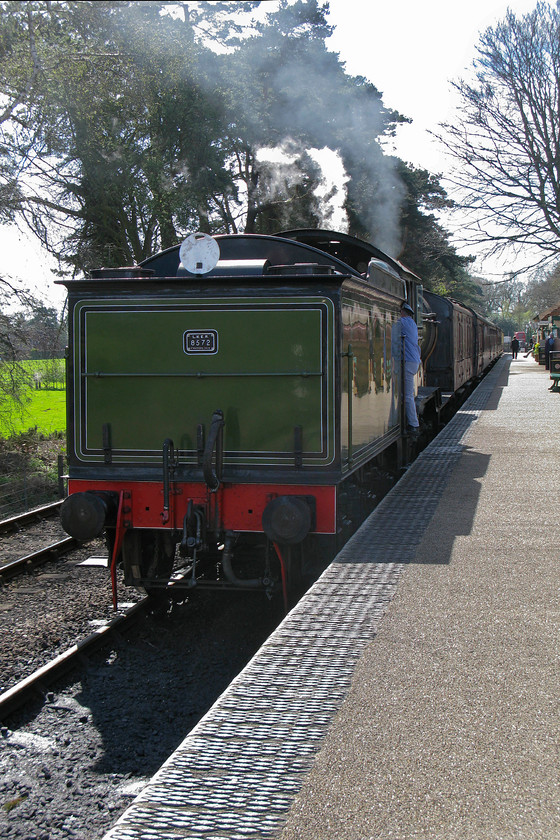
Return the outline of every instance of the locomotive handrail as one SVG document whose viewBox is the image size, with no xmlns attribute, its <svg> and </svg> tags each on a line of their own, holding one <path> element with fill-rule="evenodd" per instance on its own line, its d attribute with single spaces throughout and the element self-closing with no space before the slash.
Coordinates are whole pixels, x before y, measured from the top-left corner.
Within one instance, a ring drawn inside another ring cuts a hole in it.
<svg viewBox="0 0 560 840">
<path fill-rule="evenodd" d="M 399 410 L 400 420 L 401 434 L 405 435 L 406 419 L 405 382 L 405 335 L 401 332 L 401 336 L 400 340 L 401 344 L 400 353 L 400 386 L 399 390 L 400 404 L 400 412 Z"/>
<path fill-rule="evenodd" d="M 325 376 L 323 371 L 305 371 L 297 371 L 255 372 L 251 371 L 231 372 L 208 372 L 204 371 L 190 372 L 162 373 L 154 373 L 142 372 L 138 373 L 122 372 L 82 372 L 81 376 L 85 378 L 116 378 L 120 377 L 141 378 L 174 378 L 178 377 L 189 378 L 214 377 L 231 377 L 254 376 L 258 377 L 273 376 L 281 377 L 286 376 L 319 377 Z"/>
<path fill-rule="evenodd" d="M 354 379 L 354 363 L 355 357 L 353 353 L 352 345 L 349 342 L 347 352 L 341 353 L 341 356 L 348 359 L 348 439 L 347 443 L 348 447 L 348 465 L 351 469 L 353 462 L 353 453 L 352 424 L 352 406 Z"/>
<path fill-rule="evenodd" d="M 170 500 L 170 474 L 173 469 L 174 451 L 174 446 L 173 441 L 167 437 L 163 444 L 163 494 L 164 500 L 162 518 L 162 522 L 166 524 L 169 520 Z"/>
<path fill-rule="evenodd" d="M 218 409 L 213 413 L 209 432 L 203 456 L 203 471 L 204 479 L 210 492 L 214 493 L 220 488 L 223 465 L 223 428 L 225 424 L 222 411 Z M 214 470 L 212 463 L 214 449 L 216 453 L 216 465 Z"/>
</svg>

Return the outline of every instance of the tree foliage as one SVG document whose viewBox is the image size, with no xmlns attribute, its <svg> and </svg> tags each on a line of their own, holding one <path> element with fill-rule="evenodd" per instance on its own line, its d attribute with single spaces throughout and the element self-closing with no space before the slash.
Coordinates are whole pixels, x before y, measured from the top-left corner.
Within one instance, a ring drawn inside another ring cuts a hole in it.
<svg viewBox="0 0 560 840">
<path fill-rule="evenodd" d="M 540 269 L 529 283 L 525 284 L 513 273 L 502 281 L 484 285 L 485 304 L 487 312 L 506 334 L 512 335 L 516 330 L 524 330 L 533 321 L 538 320 L 540 315 L 560 302 L 560 263 L 557 263 L 553 268 L 547 271 Z"/>
<path fill-rule="evenodd" d="M 438 179 L 427 171 L 399 162 L 399 175 L 406 190 L 401 209 L 401 228 L 403 243 L 398 258 L 408 266 L 412 266 L 427 288 L 439 294 L 456 298 L 479 309 L 483 307 L 481 286 L 470 276 L 469 268 L 474 258 L 459 255 L 449 241 L 449 235 L 438 221 L 435 214 L 453 205 Z"/>
<path fill-rule="evenodd" d="M 5 425 L 12 411 L 18 411 L 26 402 L 28 389 L 31 384 L 30 372 L 21 361 L 28 359 L 62 359 L 64 355 L 65 335 L 65 320 L 54 309 L 45 307 L 34 296 L 11 285 L 7 280 L 0 278 L 0 416 Z"/>
<path fill-rule="evenodd" d="M 176 222 L 188 224 L 204 215 L 210 195 L 227 189 L 228 179 L 219 142 L 223 127 L 219 98 L 207 96 L 208 79 L 189 22 L 162 15 L 160 3 L 85 2 L 77 3 L 2 3 L 2 16 L 21 18 L 21 47 L 13 61 L 23 63 L 25 41 L 37 43 L 38 65 L 28 100 L 17 107 L 18 116 L 5 140 L 9 158 L 19 165 L 27 189 L 19 210 L 46 247 L 77 270 L 86 269 L 93 264 L 114 265 L 139 261 L 159 247 L 167 247 L 177 241 Z"/>
<path fill-rule="evenodd" d="M 503 331 L 505 335 L 511 335 L 518 330 L 526 330 L 527 326 L 532 319 L 534 314 L 527 293 L 526 286 L 512 273 L 502 281 L 485 285 L 484 289 L 485 295 L 486 310 L 493 320 Z"/>
<path fill-rule="evenodd" d="M 348 76 L 338 56 L 327 49 L 325 40 L 332 30 L 326 22 L 327 7 L 314 0 L 282 1 L 258 22 L 250 21 L 244 28 L 224 15 L 231 3 L 181 4 L 174 15 L 164 13 L 165 3 L 103 2 L 0 2 L 0 21 L 14 32 L 4 43 L 5 69 L 2 83 L 12 103 L 9 130 L 4 132 L 5 189 L 17 183 L 9 177 L 9 167 L 19 170 L 21 190 L 13 203 L 46 247 L 77 271 L 95 264 L 116 265 L 140 260 L 155 250 L 171 245 L 187 230 L 260 232 L 278 221 L 282 224 L 314 223 L 324 212 L 317 190 L 322 176 L 305 149 L 327 147 L 339 151 L 350 179 L 346 201 L 352 232 L 366 235 L 393 253 L 398 243 L 399 184 L 393 161 L 382 154 L 379 141 L 402 117 L 384 107 L 378 90 L 366 80 Z M 259 151 L 281 147 L 299 151 L 278 178 Z M 249 13 L 256 3 L 235 4 Z M 5 213 L 14 213 L 6 199 Z"/>
<path fill-rule="evenodd" d="M 396 124 L 405 118 L 384 106 L 379 91 L 363 78 L 349 76 L 338 56 L 327 49 L 325 39 L 332 33 L 326 18 L 327 7 L 312 0 L 299 0 L 291 4 L 283 1 L 256 26 L 255 31 L 233 54 L 221 56 L 220 67 L 222 78 L 228 77 L 228 120 L 231 149 L 231 176 L 246 204 L 228 203 L 222 218 L 229 230 L 262 231 L 267 217 L 271 219 L 265 183 L 278 185 L 278 181 L 270 180 L 270 167 L 263 167 L 257 152 L 262 149 L 282 148 L 293 163 L 284 196 L 298 197 L 298 201 L 286 206 L 295 209 L 292 225 L 297 224 L 302 214 L 301 197 L 308 195 L 308 207 L 303 216 L 324 215 L 325 207 L 316 196 L 321 177 L 319 170 L 311 166 L 307 150 L 328 148 L 338 153 L 348 176 L 345 206 L 349 220 L 349 232 L 376 241 L 378 246 L 395 254 L 399 244 L 399 183 L 394 159 L 384 156 L 379 140 L 394 131 Z"/>
<path fill-rule="evenodd" d="M 468 275 L 469 258 L 459 258 L 434 213 L 450 204 L 437 179 L 383 153 L 382 142 L 405 118 L 383 104 L 381 93 L 366 78 L 349 76 L 339 56 L 328 50 L 328 4 L 315 0 L 235 3 L 235 16 L 230 2 L 170 3 L 120 0 L 31 2 L 0 0 L 0 88 L 5 109 L 0 117 L 0 219 L 22 218 L 65 268 L 74 272 L 139 262 L 154 251 L 171 246 L 191 231 L 268 233 L 291 227 L 329 225 L 330 203 L 314 151 L 326 148 L 338 154 L 347 176 L 344 200 L 348 231 L 403 259 L 438 291 L 476 298 L 476 289 Z"/>
<path fill-rule="evenodd" d="M 532 315 L 536 316 L 550 308 L 560 303 L 560 263 L 558 263 L 543 275 L 534 277 L 528 284 L 525 291 L 525 298 L 527 305 L 532 311 Z"/>
<path fill-rule="evenodd" d="M 537 264 L 554 258 L 559 253 L 560 229 L 560 11 L 543 2 L 538 2 L 534 11 L 519 18 L 510 10 L 502 22 L 486 30 L 478 44 L 478 57 L 474 64 L 476 75 L 474 82 L 460 81 L 455 86 L 461 98 L 460 119 L 453 125 L 445 125 L 444 142 L 458 164 L 453 181 L 461 192 L 460 208 L 469 213 L 471 222 L 465 233 L 471 242 L 490 243 L 493 253 L 510 246 L 527 254 L 527 263 Z"/>
</svg>

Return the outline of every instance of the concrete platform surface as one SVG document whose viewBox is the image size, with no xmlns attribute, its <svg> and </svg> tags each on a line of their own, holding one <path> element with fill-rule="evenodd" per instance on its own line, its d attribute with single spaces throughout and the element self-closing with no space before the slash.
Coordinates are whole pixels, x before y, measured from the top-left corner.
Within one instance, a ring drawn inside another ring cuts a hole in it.
<svg viewBox="0 0 560 840">
<path fill-rule="evenodd" d="M 436 439 L 421 454 L 334 560 L 111 828 L 105 840 L 443 840 L 560 840 L 559 706 L 558 631 L 560 620 L 557 534 L 560 512 L 556 490 L 560 451 L 560 395 L 548 392 L 549 376 L 532 359 L 502 357 Z"/>
<path fill-rule="evenodd" d="M 560 532 L 560 395 L 548 392 L 548 372 L 523 355 L 513 362 L 509 356 L 501 359 L 492 394 L 461 440 L 462 448 L 434 513 L 416 548 L 374 639 L 367 644 L 356 667 L 352 684 L 277 837 L 281 840 L 467 840 L 555 840 L 560 837 L 560 672 L 559 668 L 560 586 L 559 536 Z"/>
</svg>

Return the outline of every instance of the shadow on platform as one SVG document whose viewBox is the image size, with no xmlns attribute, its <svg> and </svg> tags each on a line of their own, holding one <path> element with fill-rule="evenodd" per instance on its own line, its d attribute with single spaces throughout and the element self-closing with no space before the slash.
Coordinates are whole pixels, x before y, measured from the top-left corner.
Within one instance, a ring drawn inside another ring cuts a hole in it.
<svg viewBox="0 0 560 840">
<path fill-rule="evenodd" d="M 448 564 L 451 559 L 454 543 L 457 537 L 468 536 L 471 532 L 480 497 L 481 485 L 480 479 L 486 474 L 491 456 L 466 447 L 449 480 L 436 509 L 419 538 L 419 542 L 414 557 L 410 559 L 410 563 L 437 564 Z"/>
</svg>

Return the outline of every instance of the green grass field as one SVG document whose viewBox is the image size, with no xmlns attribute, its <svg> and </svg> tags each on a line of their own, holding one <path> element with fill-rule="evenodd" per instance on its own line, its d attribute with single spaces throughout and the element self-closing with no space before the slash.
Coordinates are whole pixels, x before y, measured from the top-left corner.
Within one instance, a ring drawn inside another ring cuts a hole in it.
<svg viewBox="0 0 560 840">
<path fill-rule="evenodd" d="M 65 383 L 59 381 L 56 389 L 27 387 L 24 393 L 26 400 L 23 406 L 8 404 L 4 399 L 0 411 L 0 437 L 6 439 L 22 434 L 36 426 L 38 435 L 48 436 L 58 433 L 64 433 L 66 428 L 66 411 L 65 407 L 66 391 L 64 387 L 59 387 Z M 45 361 L 25 362 L 25 364 L 32 374 L 36 369 L 45 378 Z"/>
<path fill-rule="evenodd" d="M 26 405 L 23 417 L 18 418 L 19 426 L 15 433 L 24 432 L 29 428 L 36 426 L 39 433 L 47 436 L 57 432 L 64 432 L 66 428 L 66 390 L 44 391 L 32 391 L 30 403 Z"/>
</svg>

